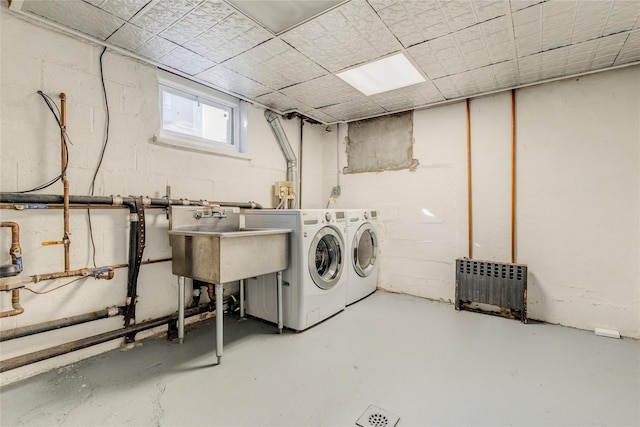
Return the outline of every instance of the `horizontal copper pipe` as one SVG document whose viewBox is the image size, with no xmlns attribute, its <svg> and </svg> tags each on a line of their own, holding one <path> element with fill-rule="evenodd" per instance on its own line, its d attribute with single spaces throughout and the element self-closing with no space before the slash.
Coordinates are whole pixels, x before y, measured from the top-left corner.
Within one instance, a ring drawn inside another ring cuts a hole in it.
<svg viewBox="0 0 640 427">
<path fill-rule="evenodd" d="M 141 264 L 144 265 L 172 261 L 172 258 L 165 258 L 163 259 L 152 260 L 142 261 Z M 119 264 L 107 266 L 107 267 L 115 269 L 123 268 L 127 268 L 128 264 L 124 263 L 126 264 Z"/>
</svg>

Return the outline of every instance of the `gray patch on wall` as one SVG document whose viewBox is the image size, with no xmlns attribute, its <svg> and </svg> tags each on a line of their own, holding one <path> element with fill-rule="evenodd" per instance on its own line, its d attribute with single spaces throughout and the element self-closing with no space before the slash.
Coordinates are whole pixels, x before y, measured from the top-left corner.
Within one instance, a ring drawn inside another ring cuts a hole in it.
<svg viewBox="0 0 640 427">
<path fill-rule="evenodd" d="M 349 123 L 346 141 L 347 162 L 348 166 L 344 168 L 343 173 L 381 172 L 385 171 L 409 169 L 414 172 L 419 163 L 417 159 L 413 159 L 413 112 L 406 112 Z"/>
</svg>

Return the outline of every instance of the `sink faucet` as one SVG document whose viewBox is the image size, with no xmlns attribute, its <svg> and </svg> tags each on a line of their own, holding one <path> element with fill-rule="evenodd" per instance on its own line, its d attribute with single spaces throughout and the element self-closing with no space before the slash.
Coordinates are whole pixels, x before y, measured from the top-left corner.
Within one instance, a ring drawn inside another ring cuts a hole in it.
<svg viewBox="0 0 640 427">
<path fill-rule="evenodd" d="M 197 210 L 194 215 L 195 219 L 198 220 L 204 218 L 226 218 L 227 214 L 225 210 L 219 209 L 212 209 L 208 208 L 208 209 L 201 210 Z"/>
</svg>

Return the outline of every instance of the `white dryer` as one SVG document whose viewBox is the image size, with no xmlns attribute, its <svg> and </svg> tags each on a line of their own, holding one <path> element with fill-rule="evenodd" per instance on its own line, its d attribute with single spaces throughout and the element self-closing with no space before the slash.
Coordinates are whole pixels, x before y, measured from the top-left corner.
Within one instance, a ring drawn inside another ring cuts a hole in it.
<svg viewBox="0 0 640 427">
<path fill-rule="evenodd" d="M 347 235 L 349 260 L 346 305 L 352 304 L 373 293 L 377 289 L 378 271 L 378 240 L 375 225 L 378 219 L 376 210 L 362 209 L 352 209 L 346 211 L 347 217 Z"/>
<path fill-rule="evenodd" d="M 345 309 L 347 277 L 346 267 L 346 215 L 344 211 L 319 210 L 254 210 L 246 211 L 244 216 L 245 228 L 284 228 L 291 229 L 290 240 L 290 257 L 288 269 L 283 272 L 283 321 L 285 327 L 299 331 L 306 329 Z M 272 322 L 277 322 L 277 313 L 275 275 L 271 274 L 246 280 L 246 314 Z"/>
</svg>

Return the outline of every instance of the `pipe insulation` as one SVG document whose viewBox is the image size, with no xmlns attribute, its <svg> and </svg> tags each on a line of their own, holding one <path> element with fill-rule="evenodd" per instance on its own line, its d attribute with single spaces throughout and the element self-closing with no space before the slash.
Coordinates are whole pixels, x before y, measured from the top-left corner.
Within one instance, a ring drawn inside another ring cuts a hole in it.
<svg viewBox="0 0 640 427">
<path fill-rule="evenodd" d="M 287 180 L 294 182 L 294 200 L 293 207 L 298 208 L 299 190 L 299 182 L 297 168 L 297 159 L 295 154 L 278 117 L 272 110 L 265 110 L 264 115 L 270 126 L 287 162 Z"/>
</svg>

